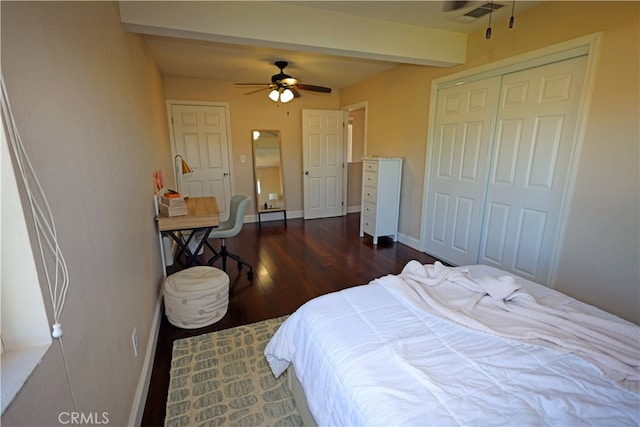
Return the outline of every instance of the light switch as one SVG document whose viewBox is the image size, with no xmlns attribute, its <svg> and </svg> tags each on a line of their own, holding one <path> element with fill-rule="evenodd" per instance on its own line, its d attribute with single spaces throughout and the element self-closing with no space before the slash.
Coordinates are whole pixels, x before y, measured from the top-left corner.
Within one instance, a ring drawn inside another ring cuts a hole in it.
<svg viewBox="0 0 640 427">
<path fill-rule="evenodd" d="M 244 155 L 240 155 L 240 162 L 242 163 L 246 163 L 246 156 Z"/>
</svg>

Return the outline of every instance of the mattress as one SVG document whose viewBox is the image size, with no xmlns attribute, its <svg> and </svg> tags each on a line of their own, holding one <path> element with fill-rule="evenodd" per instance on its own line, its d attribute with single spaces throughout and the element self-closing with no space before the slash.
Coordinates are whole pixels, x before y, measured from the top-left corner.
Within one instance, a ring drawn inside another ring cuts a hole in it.
<svg viewBox="0 0 640 427">
<path fill-rule="evenodd" d="M 281 326 L 264 351 L 274 375 L 279 376 L 291 363 L 306 395 L 310 411 L 319 425 L 618 425 L 640 425 L 640 397 L 637 392 L 637 382 L 640 328 L 617 317 L 545 287 L 486 266 L 447 267 L 441 266 L 422 266 L 412 260 L 399 276 L 389 275 L 363 285 L 319 297 L 303 305 Z M 566 331 L 558 333 L 558 339 L 549 339 L 547 326 L 538 327 L 545 332 L 538 337 L 526 329 L 551 313 L 566 312 L 569 318 L 590 319 L 598 331 L 596 347 L 575 348 L 573 331 L 593 330 L 563 319 Z M 541 311 L 529 321 L 511 320 L 505 313 L 515 304 L 539 306 Z M 623 331 L 621 340 L 609 343 L 607 331 Z M 482 284 L 482 291 L 468 290 L 468 281 Z M 439 277 L 434 283 L 416 279 L 423 271 L 428 280 Z M 436 304 L 423 294 L 435 291 Z M 446 303 L 445 310 L 438 306 L 438 297 Z M 523 338 L 509 336 L 515 329 Z M 599 356 L 599 347 L 605 347 L 603 357 Z"/>
</svg>

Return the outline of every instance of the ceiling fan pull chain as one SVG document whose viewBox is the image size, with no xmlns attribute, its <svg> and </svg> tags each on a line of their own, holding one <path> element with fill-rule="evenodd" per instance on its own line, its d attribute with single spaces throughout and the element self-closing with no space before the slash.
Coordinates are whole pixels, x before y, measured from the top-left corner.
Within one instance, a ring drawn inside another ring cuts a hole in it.
<svg viewBox="0 0 640 427">
<path fill-rule="evenodd" d="M 490 6 L 489 19 L 489 24 L 485 34 L 485 38 L 490 40 L 492 31 L 491 27 L 491 24 L 493 8 L 493 0 L 491 0 Z"/>
<path fill-rule="evenodd" d="M 512 29 L 514 24 L 514 16 L 515 4 L 515 0 L 513 0 L 512 3 L 512 9 L 511 16 L 509 22 L 509 29 Z"/>
</svg>

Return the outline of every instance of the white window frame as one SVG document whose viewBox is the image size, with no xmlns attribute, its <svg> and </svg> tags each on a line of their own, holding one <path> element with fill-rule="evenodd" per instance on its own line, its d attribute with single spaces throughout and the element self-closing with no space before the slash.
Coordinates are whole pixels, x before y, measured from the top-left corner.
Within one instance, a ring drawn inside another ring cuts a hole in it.
<svg viewBox="0 0 640 427">
<path fill-rule="evenodd" d="M 52 343 L 42 292 L 39 281 L 34 256 L 29 239 L 24 212 L 20 200 L 17 184 L 6 137 L 5 129 L 0 134 L 0 185 L 2 197 L 0 199 L 0 240 L 1 244 L 0 273 L 0 302 L 1 322 L 0 326 L 3 350 L 1 357 L 1 408 L 3 413 L 41 360 Z"/>
</svg>

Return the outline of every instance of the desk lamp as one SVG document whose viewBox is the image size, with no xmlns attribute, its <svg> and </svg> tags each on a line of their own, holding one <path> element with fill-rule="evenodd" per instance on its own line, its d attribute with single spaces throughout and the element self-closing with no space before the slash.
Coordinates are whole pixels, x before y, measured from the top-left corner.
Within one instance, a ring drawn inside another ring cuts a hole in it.
<svg viewBox="0 0 640 427">
<path fill-rule="evenodd" d="M 176 181 L 179 193 L 182 193 L 181 188 L 181 182 L 183 174 L 188 174 L 194 172 L 190 166 L 184 159 L 181 155 L 176 155 L 174 158 L 174 165 L 179 157 L 181 160 L 180 168 L 176 163 Z"/>
</svg>

